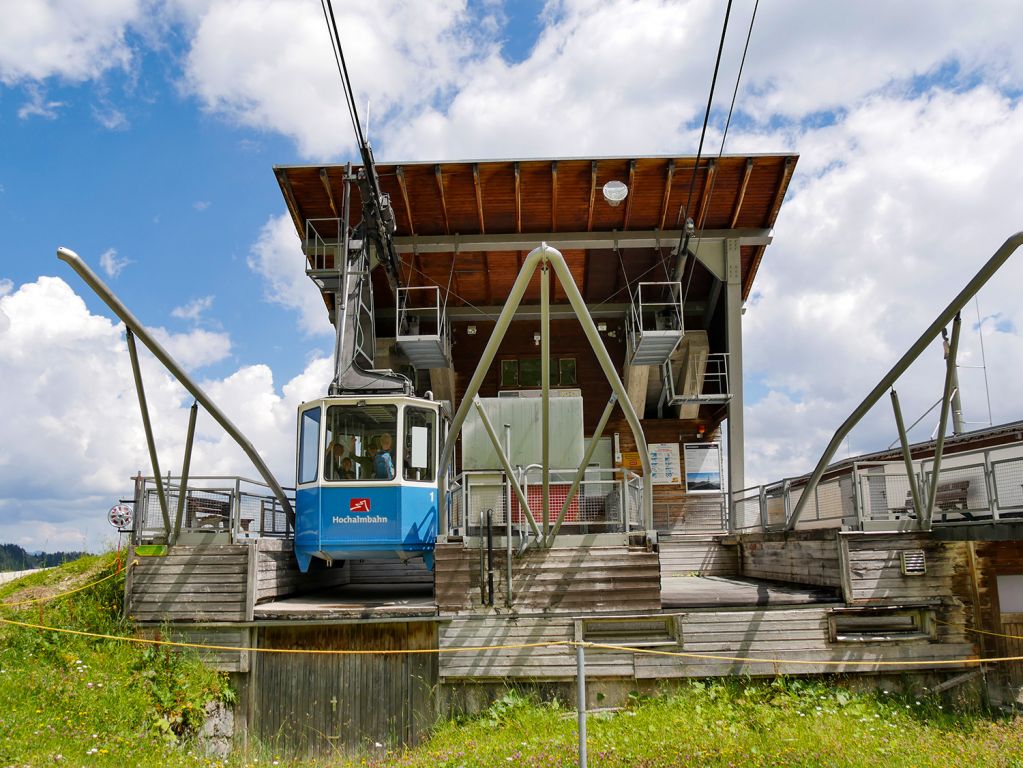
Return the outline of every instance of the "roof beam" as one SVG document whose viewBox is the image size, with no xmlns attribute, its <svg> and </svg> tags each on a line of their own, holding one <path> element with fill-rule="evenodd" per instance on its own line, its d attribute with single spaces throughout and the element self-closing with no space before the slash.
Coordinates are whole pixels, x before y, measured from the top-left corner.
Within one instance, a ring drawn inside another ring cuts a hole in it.
<svg viewBox="0 0 1023 768">
<path fill-rule="evenodd" d="M 441 164 L 435 164 L 435 176 L 442 209 L 446 233 L 450 234 L 449 218 L 446 204 L 443 181 L 442 168 Z"/>
<path fill-rule="evenodd" d="M 414 237 L 415 231 L 407 186 L 403 167 L 399 165 L 396 169 L 396 174 L 404 204 L 409 226 L 409 233 Z"/>
<path fill-rule="evenodd" d="M 635 198 L 634 191 L 634 184 L 636 164 L 636 160 L 629 160 L 628 169 L 628 195 L 626 201 L 626 206 L 623 226 L 623 230 L 628 230 L 631 217 L 633 202 Z"/>
<path fill-rule="evenodd" d="M 557 213 L 558 191 L 557 161 L 552 161 L 551 165 L 552 185 L 552 193 L 551 216 L 552 224 L 551 228 L 553 232 L 557 232 Z"/>
<path fill-rule="evenodd" d="M 276 176 L 288 209 L 293 219 L 297 232 L 305 236 L 306 231 L 305 221 L 298 206 L 296 199 L 285 169 L 279 168 L 275 168 L 275 176 Z"/>
<path fill-rule="evenodd" d="M 587 224 L 587 232 L 592 231 L 593 216 L 594 212 L 595 194 L 597 182 L 598 170 L 598 162 L 595 160 L 591 162 L 591 187 L 590 191 Z"/>
<path fill-rule="evenodd" d="M 696 216 L 694 220 L 697 230 L 702 229 L 709 206 L 710 194 L 712 188 L 717 164 L 715 159 L 708 160 L 708 167 L 703 188 L 700 198 L 700 205 Z"/>
<path fill-rule="evenodd" d="M 327 195 L 330 207 L 335 216 L 340 219 L 341 215 L 335 202 L 329 179 L 327 167 L 322 167 L 319 171 L 319 176 Z M 347 225 L 347 221 L 343 224 Z"/>
<path fill-rule="evenodd" d="M 522 233 L 521 200 L 521 176 L 519 162 L 514 162 L 514 184 L 516 219 L 516 233 Z"/>
<path fill-rule="evenodd" d="M 733 209 L 733 213 L 729 223 L 730 228 L 734 228 L 738 220 L 745 193 L 753 170 L 753 158 L 747 158 L 744 173 L 737 195 Z"/>
<path fill-rule="evenodd" d="M 667 165 L 667 169 L 665 185 L 662 202 L 660 220 L 658 229 L 665 229 L 666 218 L 675 167 L 675 159 L 670 159 Z"/>
<path fill-rule="evenodd" d="M 484 219 L 482 194 L 479 171 L 479 166 L 477 162 L 472 165 L 475 194 L 480 230 L 480 234 L 485 234 L 485 224 Z"/>
<path fill-rule="evenodd" d="M 461 252 L 502 251 L 527 250 L 543 240 L 560 249 L 578 250 L 613 249 L 617 243 L 618 248 L 655 248 L 666 242 L 679 241 L 684 234 L 682 230 L 635 230 L 627 232 L 582 232 L 568 233 L 542 232 L 518 234 L 501 234 L 446 236 L 398 236 L 393 239 L 398 253 L 410 252 L 414 248 L 420 253 L 447 253 L 457 249 Z M 770 244 L 772 237 L 770 229 L 747 228 L 741 229 L 706 230 L 699 234 L 699 241 L 723 241 L 729 239 L 738 239 L 741 246 L 757 246 Z"/>
<path fill-rule="evenodd" d="M 449 304 L 445 314 L 450 321 L 462 323 L 466 322 L 494 320 L 500 315 L 503 305 L 472 306 Z M 631 304 L 627 302 L 608 302 L 592 306 L 590 314 L 595 318 L 621 318 L 630 310 Z M 540 318 L 540 304 L 521 304 L 516 311 L 514 319 L 521 320 Z M 568 304 L 551 304 L 550 309 L 550 316 L 553 320 L 577 317 Z M 684 313 L 688 316 L 702 316 L 706 311 L 707 303 L 703 301 L 687 301 L 684 307 Z M 393 319 L 398 311 L 393 307 L 378 307 L 376 313 L 377 319 Z"/>
</svg>

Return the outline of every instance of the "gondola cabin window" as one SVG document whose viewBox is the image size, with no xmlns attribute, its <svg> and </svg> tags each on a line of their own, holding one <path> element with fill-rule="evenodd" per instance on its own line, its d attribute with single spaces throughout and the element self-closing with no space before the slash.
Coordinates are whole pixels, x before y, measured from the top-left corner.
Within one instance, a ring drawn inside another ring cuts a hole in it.
<svg viewBox="0 0 1023 768">
<path fill-rule="evenodd" d="M 434 480 L 435 470 L 436 415 L 433 410 L 407 407 L 404 412 L 404 448 L 403 463 L 405 480 L 421 482 L 430 482 Z"/>
<path fill-rule="evenodd" d="M 304 483 L 315 482 L 317 478 L 317 466 L 320 419 L 321 414 L 319 406 L 302 412 L 301 424 L 298 483 Z"/>
<path fill-rule="evenodd" d="M 335 482 L 351 482 L 384 481 L 394 479 L 397 465 L 397 443 L 396 438 L 398 427 L 397 406 L 386 404 L 361 404 L 328 406 L 325 428 L 324 480 Z"/>
</svg>

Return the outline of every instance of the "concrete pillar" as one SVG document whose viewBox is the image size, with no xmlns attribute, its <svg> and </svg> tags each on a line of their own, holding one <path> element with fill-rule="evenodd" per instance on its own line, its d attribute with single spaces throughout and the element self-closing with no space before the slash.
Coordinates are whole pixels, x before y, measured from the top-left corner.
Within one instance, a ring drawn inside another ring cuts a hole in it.
<svg viewBox="0 0 1023 768">
<path fill-rule="evenodd" d="M 625 364 L 624 369 L 624 385 L 633 408 L 642 420 L 645 409 L 651 366 Z"/>
<path fill-rule="evenodd" d="M 726 296 L 727 340 L 729 385 L 731 397 L 727 406 L 728 435 L 729 491 L 741 490 L 745 486 L 744 473 L 744 449 L 742 327 L 742 275 L 739 243 L 737 239 L 728 239 L 726 245 Z"/>
</svg>

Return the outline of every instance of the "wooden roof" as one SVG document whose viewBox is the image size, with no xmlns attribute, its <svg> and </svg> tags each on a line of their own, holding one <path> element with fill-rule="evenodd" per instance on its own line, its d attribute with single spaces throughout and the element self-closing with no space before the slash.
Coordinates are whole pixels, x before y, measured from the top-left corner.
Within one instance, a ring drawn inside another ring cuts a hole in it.
<svg viewBox="0 0 1023 768">
<path fill-rule="evenodd" d="M 396 219 L 396 243 L 401 259 L 401 278 L 404 285 L 451 285 L 450 305 L 498 306 L 508 292 L 524 256 L 543 239 L 562 250 L 587 302 L 628 301 L 627 286 L 639 280 L 664 280 L 674 265 L 673 253 L 686 217 L 683 209 L 692 187 L 690 214 L 704 239 L 739 237 L 742 262 L 743 299 L 748 295 L 798 158 L 793 155 L 746 155 L 703 159 L 694 174 L 695 157 L 663 157 L 473 161 L 436 163 L 382 163 L 377 166 L 382 190 L 390 196 Z M 275 167 L 275 172 L 300 238 L 305 239 L 307 219 L 336 219 L 342 206 L 344 165 Z M 600 189 L 611 179 L 626 183 L 630 194 L 617 208 L 605 203 Z M 689 279 L 691 297 L 710 292 L 711 274 L 697 269 Z M 362 215 L 357 185 L 352 185 L 352 224 Z M 325 221 L 314 224 L 323 237 L 336 237 L 336 224 Z M 526 303 L 540 300 L 538 287 L 525 296 Z M 552 301 L 564 300 L 564 294 L 555 290 Z"/>
</svg>

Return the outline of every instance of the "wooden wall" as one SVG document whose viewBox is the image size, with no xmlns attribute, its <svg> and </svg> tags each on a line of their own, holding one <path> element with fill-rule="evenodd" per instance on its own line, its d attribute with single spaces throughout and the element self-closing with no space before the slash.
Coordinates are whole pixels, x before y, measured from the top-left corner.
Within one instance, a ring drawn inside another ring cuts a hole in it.
<svg viewBox="0 0 1023 768">
<path fill-rule="evenodd" d="M 424 560 L 419 558 L 402 562 L 395 556 L 382 559 L 362 560 L 349 561 L 350 569 L 350 583 L 357 584 L 408 584 L 412 583 L 423 584 L 433 583 L 434 579 L 433 571 L 426 567 Z"/>
<path fill-rule="evenodd" d="M 391 747 L 417 743 L 427 736 L 435 721 L 431 690 L 436 680 L 437 655 L 433 653 L 366 654 L 354 655 L 256 653 L 251 663 L 249 719 L 251 732 L 264 743 L 280 749 L 301 754 L 361 749 L 377 750 L 376 743 Z M 432 622 L 411 622 L 257 628 L 259 647 L 323 650 L 409 650 L 437 648 L 436 625 Z"/>
<path fill-rule="evenodd" d="M 660 572 L 657 554 L 641 548 L 621 546 L 603 547 L 573 547 L 533 550 L 513 559 L 513 611 L 528 612 L 641 611 L 660 609 Z M 458 543 L 438 545 L 436 552 L 436 598 L 441 614 L 484 609 L 481 598 L 480 554 L 478 549 L 468 550 Z M 506 563 L 504 550 L 495 551 L 494 596 L 495 607 L 506 607 Z"/>
<path fill-rule="evenodd" d="M 887 603 L 892 604 L 951 599 L 970 601 L 971 592 L 967 550 L 965 543 L 937 541 L 927 533 L 912 533 L 881 534 L 851 532 L 838 534 L 844 575 L 843 590 L 847 604 Z M 901 571 L 901 552 L 923 550 L 926 563 L 926 573 L 918 576 L 903 575 Z"/>
<path fill-rule="evenodd" d="M 974 559 L 976 580 L 973 585 L 977 607 L 973 627 L 996 635 L 976 634 L 976 640 L 983 650 L 986 657 L 1023 656 L 1023 619 L 1023 615 L 1004 612 L 998 596 L 997 575 L 1023 575 L 1023 543 L 1016 541 L 991 541 L 965 545 L 973 548 L 972 555 Z M 993 671 L 1001 675 L 1003 681 L 1018 689 L 1023 683 L 1023 663 L 1009 663 L 998 667 Z M 1010 697 L 1015 698 L 1015 690 Z"/>
<path fill-rule="evenodd" d="M 255 600 L 256 604 L 270 601 L 293 594 L 347 584 L 350 580 L 351 572 L 349 565 L 340 563 L 328 568 L 324 562 L 314 559 L 307 574 L 302 574 L 299 569 L 293 551 L 293 542 L 279 539 L 259 539 L 256 548 L 258 563 L 256 569 Z"/>
<path fill-rule="evenodd" d="M 740 573 L 745 577 L 817 586 L 840 587 L 841 581 L 837 536 L 835 531 L 798 531 L 787 533 L 745 534 L 740 537 Z"/>
<path fill-rule="evenodd" d="M 686 536 L 659 540 L 658 546 L 661 572 L 662 577 L 698 575 L 703 576 L 735 576 L 739 574 L 738 546 L 734 544 L 723 544 L 721 536 Z"/>
</svg>

